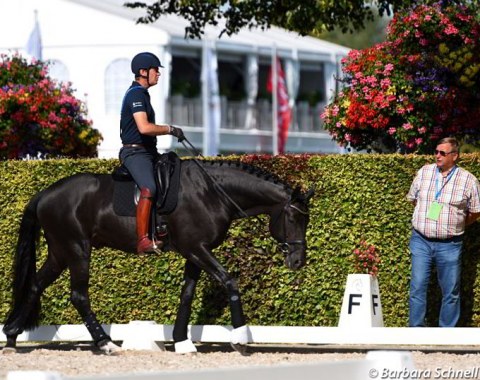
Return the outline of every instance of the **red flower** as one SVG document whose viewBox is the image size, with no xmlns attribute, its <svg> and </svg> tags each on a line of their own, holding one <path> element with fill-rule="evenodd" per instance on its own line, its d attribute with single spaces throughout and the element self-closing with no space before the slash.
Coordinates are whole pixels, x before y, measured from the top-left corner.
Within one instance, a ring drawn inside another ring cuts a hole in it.
<svg viewBox="0 0 480 380">
<path fill-rule="evenodd" d="M 100 133 L 91 127 L 91 121 L 87 120 L 85 107 L 73 95 L 73 90 L 67 85 L 58 85 L 48 77 L 48 71 L 44 63 L 37 61 L 29 63 L 16 53 L 14 56 L 1 55 L 0 68 L 0 140 L 7 142 L 0 145 L 0 159 L 22 158 L 28 155 L 35 157 L 39 155 L 60 156 L 96 156 L 97 145 L 101 138 Z"/>
<path fill-rule="evenodd" d="M 342 62 L 344 75 L 342 92 L 326 108 L 322 116 L 325 128 L 340 145 L 360 149 L 367 149 L 410 152 L 431 153 L 439 139 L 448 135 L 454 135 L 460 138 L 468 137 L 471 141 L 480 141 L 480 126 L 478 122 L 480 91 L 480 56 L 477 51 L 480 38 L 480 22 L 476 16 L 475 7 L 454 5 L 443 8 L 439 4 L 414 6 L 409 12 L 398 12 L 388 26 L 387 41 L 365 50 L 352 50 Z"/>
</svg>

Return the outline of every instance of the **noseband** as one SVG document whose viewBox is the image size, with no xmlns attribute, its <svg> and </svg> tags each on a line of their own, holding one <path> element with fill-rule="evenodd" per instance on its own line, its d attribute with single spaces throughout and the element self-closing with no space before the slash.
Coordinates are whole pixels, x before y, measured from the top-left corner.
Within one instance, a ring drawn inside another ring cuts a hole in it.
<svg viewBox="0 0 480 380">
<path fill-rule="evenodd" d="M 305 240 L 293 240 L 287 241 L 286 234 L 286 227 L 284 224 L 284 242 L 279 243 L 280 250 L 281 250 L 284 255 L 287 255 L 290 251 L 290 247 L 293 246 L 297 245 L 306 246 L 306 244 Z M 283 210 L 286 210 L 289 206 L 304 215 L 309 215 L 308 211 L 304 211 L 288 202 L 284 207 Z"/>
</svg>

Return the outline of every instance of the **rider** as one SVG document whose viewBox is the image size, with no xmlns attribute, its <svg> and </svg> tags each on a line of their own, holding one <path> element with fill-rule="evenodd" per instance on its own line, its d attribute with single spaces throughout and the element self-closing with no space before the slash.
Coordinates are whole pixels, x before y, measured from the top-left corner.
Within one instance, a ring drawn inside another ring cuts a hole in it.
<svg viewBox="0 0 480 380">
<path fill-rule="evenodd" d="M 154 244 L 148 236 L 148 230 L 152 204 L 156 194 L 156 187 L 154 175 L 154 165 L 159 156 L 156 147 L 156 136 L 169 134 L 181 141 L 185 138 L 182 129 L 166 124 L 155 124 L 155 114 L 150 101 L 149 88 L 157 84 L 160 76 L 159 68 L 163 68 L 157 56 L 149 52 L 143 52 L 136 55 L 131 62 L 131 69 L 136 78 L 125 94 L 121 108 L 120 129 L 120 134 L 123 146 L 120 151 L 119 156 L 120 160 L 130 173 L 140 190 L 140 198 L 138 202 L 136 214 L 137 246 L 137 253 L 150 252 L 154 250 Z"/>
</svg>

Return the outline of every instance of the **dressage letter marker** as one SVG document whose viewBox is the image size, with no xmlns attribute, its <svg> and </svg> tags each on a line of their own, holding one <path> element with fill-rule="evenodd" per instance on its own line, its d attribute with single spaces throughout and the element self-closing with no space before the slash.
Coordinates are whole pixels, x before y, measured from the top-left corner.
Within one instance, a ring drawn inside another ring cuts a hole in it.
<svg viewBox="0 0 480 380">
<path fill-rule="evenodd" d="M 383 318 L 378 281 L 376 277 L 365 274 L 349 274 L 347 280 L 339 323 L 339 327 L 383 327 Z"/>
</svg>

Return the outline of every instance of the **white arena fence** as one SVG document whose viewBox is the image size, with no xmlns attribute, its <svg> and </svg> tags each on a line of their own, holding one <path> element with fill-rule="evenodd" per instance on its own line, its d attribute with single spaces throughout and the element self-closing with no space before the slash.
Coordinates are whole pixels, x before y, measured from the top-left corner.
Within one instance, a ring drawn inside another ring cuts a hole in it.
<svg viewBox="0 0 480 380">
<path fill-rule="evenodd" d="M 415 369 L 411 353 L 406 351 L 369 351 L 364 359 L 303 364 L 283 364 L 271 366 L 259 366 L 244 368 L 225 368 L 189 371 L 170 371 L 109 376 L 68 377 L 56 372 L 28 371 L 12 371 L 7 374 L 6 380 L 166 380 L 227 380 L 288 380 L 301 378 L 303 380 L 345 380 L 402 379 L 406 380 L 419 378 L 419 371 Z M 455 347 L 480 345 L 480 328 L 411 328 L 379 327 L 321 327 L 249 326 L 249 342 L 257 344 L 364 345 L 371 346 L 413 346 L 418 345 Z M 128 324 L 102 325 L 114 341 L 123 341 L 123 347 L 128 343 L 128 349 L 157 349 L 165 342 L 172 342 L 173 325 L 159 325 L 153 321 L 133 321 Z M 51 325 L 41 326 L 34 330 L 20 334 L 17 342 L 77 342 L 92 341 L 85 325 Z M 189 335 L 194 342 L 209 343 L 229 343 L 232 326 L 204 325 L 191 325 L 189 329 Z M 0 332 L 0 343 L 6 341 L 6 337 Z"/>
<path fill-rule="evenodd" d="M 354 345 L 358 344 L 367 345 L 422 345 L 461 346 L 480 346 L 480 329 L 467 327 L 447 328 L 368 327 L 320 327 L 298 326 L 248 326 L 249 336 L 249 342 L 257 344 L 307 344 L 318 345 L 333 344 Z M 152 321 L 133 321 L 128 324 L 118 324 L 102 325 L 114 341 L 134 340 L 139 341 L 172 342 L 173 325 L 156 324 Z M 18 342 L 46 342 L 91 341 L 91 337 L 84 325 L 52 325 L 40 326 L 34 330 L 24 332 L 18 336 Z M 210 325 L 190 325 L 188 334 L 193 342 L 210 343 L 230 343 L 230 336 L 231 326 Z M 5 335 L 0 332 L 0 343 L 6 341 Z"/>
</svg>

